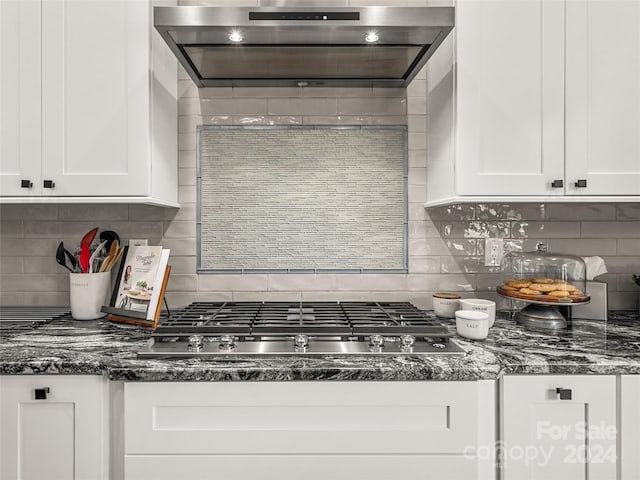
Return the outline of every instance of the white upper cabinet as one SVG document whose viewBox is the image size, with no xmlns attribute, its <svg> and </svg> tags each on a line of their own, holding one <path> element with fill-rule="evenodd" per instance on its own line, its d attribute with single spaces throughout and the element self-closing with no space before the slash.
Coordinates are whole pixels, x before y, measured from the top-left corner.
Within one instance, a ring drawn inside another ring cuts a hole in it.
<svg viewBox="0 0 640 480">
<path fill-rule="evenodd" d="M 457 98 L 456 155 L 462 169 L 456 179 L 456 190 L 461 195 L 537 195 L 543 193 L 553 194 L 550 184 L 553 178 L 563 178 L 563 83 L 564 59 L 563 50 L 564 6 L 560 1 L 458 1 L 456 32 L 457 64 Z"/>
<path fill-rule="evenodd" d="M 41 6 L 40 2 L 0 1 L 0 195 L 32 195 L 39 191 L 41 183 L 41 125 L 40 118 L 41 96 L 41 32 L 40 28 Z"/>
<path fill-rule="evenodd" d="M 37 76 L 20 75 L 20 82 L 38 82 L 42 93 L 37 114 L 22 111 L 23 104 L 3 110 L 3 125 L 6 117 L 27 116 L 29 121 L 39 123 L 41 148 L 29 158 L 38 157 L 39 161 L 32 171 L 33 178 L 38 178 L 31 190 L 22 189 L 13 171 L 25 176 L 29 170 L 6 166 L 16 163 L 15 146 L 2 150 L 3 202 L 10 196 L 31 195 L 58 201 L 69 201 L 72 196 L 78 201 L 125 201 L 177 206 L 177 79 L 176 60 L 153 28 L 152 2 L 119 0 L 49 0 L 41 2 L 25 2 L 42 10 L 37 22 L 19 20 L 16 30 L 34 29 L 33 24 L 39 25 L 41 70 Z M 6 62 L 17 63 L 20 70 L 32 60 L 23 55 L 18 56 L 5 45 L 5 34 L 3 30 L 3 98 L 11 93 L 10 85 L 4 85 L 5 50 L 9 56 Z M 10 71 L 6 74 L 12 78 L 17 76 Z"/>
<path fill-rule="evenodd" d="M 566 43 L 566 167 L 568 188 L 567 193 L 573 195 L 640 195 L 640 1 L 583 0 L 579 1 L 567 1 Z M 575 183 L 580 179 L 586 180 L 586 187 L 575 188 Z"/>
<path fill-rule="evenodd" d="M 580 0 L 576 1 L 550 0 L 495 1 L 457 0 L 455 34 L 436 52 L 427 69 L 427 109 L 428 134 L 427 206 L 462 201 L 605 201 L 628 200 L 640 194 L 640 38 L 640 6 L 639 2 Z"/>
</svg>

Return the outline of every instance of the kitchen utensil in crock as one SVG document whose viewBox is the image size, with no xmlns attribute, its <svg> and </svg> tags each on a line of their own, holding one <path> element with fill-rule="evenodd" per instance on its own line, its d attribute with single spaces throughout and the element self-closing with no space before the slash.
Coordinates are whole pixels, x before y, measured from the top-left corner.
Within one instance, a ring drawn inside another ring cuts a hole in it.
<svg viewBox="0 0 640 480">
<path fill-rule="evenodd" d="M 79 263 L 81 267 L 82 273 L 87 273 L 89 268 L 89 263 L 91 255 L 89 246 L 81 243 L 81 249 L 79 259 Z"/>
<path fill-rule="evenodd" d="M 81 243 L 81 248 L 83 245 L 89 248 L 94 239 L 98 231 L 98 227 L 95 227 L 85 234 L 81 240 L 80 245 Z"/>
<path fill-rule="evenodd" d="M 113 266 L 115 266 L 120 259 L 123 254 L 124 251 L 124 247 L 120 247 L 117 252 L 115 256 L 111 261 L 106 271 L 110 271 Z"/>
<path fill-rule="evenodd" d="M 107 239 L 101 243 L 99 245 L 92 254 L 89 261 L 89 273 L 94 273 L 93 268 L 94 263 L 100 252 L 104 250 L 107 243 Z"/>
<path fill-rule="evenodd" d="M 66 260 L 65 250 L 64 247 L 63 242 L 60 242 L 56 252 L 56 259 L 57 263 L 66 268 L 72 273 L 74 273 L 74 270 L 67 265 Z"/>
<path fill-rule="evenodd" d="M 106 250 L 110 252 L 112 246 L 114 242 L 120 243 L 120 237 L 115 231 L 108 230 L 104 231 L 100 231 L 99 238 L 101 242 L 106 240 L 107 242 L 106 246 Z"/>
</svg>

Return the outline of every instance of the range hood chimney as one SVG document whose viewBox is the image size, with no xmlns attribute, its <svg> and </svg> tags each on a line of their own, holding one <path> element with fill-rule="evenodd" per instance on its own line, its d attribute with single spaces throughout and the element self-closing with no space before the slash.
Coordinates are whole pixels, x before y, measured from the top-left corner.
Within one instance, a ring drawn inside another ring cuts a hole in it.
<svg viewBox="0 0 640 480">
<path fill-rule="evenodd" d="M 454 26 L 454 8 L 448 7 L 233 7 L 178 6 L 180 7 L 154 7 L 154 25 L 198 87 L 229 86 L 330 86 L 363 87 L 406 87 Z"/>
</svg>

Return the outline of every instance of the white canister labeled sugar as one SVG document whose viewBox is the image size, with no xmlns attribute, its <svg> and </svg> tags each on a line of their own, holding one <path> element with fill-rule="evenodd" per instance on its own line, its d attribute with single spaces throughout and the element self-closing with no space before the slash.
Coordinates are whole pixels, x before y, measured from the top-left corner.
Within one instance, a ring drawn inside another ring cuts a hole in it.
<svg viewBox="0 0 640 480">
<path fill-rule="evenodd" d="M 91 320 L 103 317 L 106 314 L 100 311 L 102 306 L 108 304 L 109 298 L 111 278 L 110 272 L 102 272 L 98 273 L 70 273 L 70 304 L 72 317 L 77 320 Z"/>
<path fill-rule="evenodd" d="M 454 318 L 456 310 L 459 310 L 459 303 L 460 295 L 449 293 L 435 293 L 432 298 L 433 304 L 433 309 L 436 316 L 444 318 Z"/>
</svg>

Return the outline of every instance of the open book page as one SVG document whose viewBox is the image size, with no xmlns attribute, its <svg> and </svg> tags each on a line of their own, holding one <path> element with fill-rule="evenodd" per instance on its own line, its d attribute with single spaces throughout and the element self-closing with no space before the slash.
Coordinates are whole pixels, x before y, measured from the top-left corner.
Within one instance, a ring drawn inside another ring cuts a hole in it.
<svg viewBox="0 0 640 480">
<path fill-rule="evenodd" d="M 162 292 L 162 284 L 164 280 L 165 274 L 167 268 L 170 251 L 169 249 L 162 249 L 161 256 L 158 265 L 157 274 L 153 284 L 154 286 L 151 299 L 149 303 L 149 307 L 147 311 L 147 320 L 155 320 L 157 310 L 162 308 L 160 296 Z"/>
</svg>

